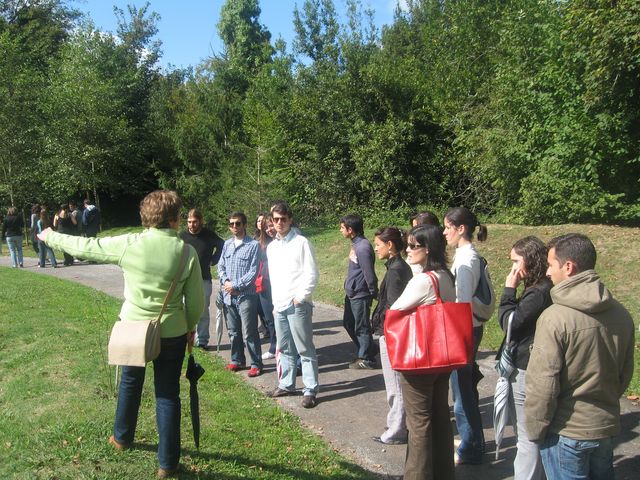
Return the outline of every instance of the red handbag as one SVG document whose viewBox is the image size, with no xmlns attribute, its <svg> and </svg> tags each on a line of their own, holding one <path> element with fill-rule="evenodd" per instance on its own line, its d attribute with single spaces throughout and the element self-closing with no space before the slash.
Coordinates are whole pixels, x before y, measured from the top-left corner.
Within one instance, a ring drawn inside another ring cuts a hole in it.
<svg viewBox="0 0 640 480">
<path fill-rule="evenodd" d="M 261 293 L 263 290 L 263 276 L 262 274 L 263 264 L 260 260 L 258 273 L 255 281 L 256 293 Z"/>
<path fill-rule="evenodd" d="M 407 374 L 435 374 L 448 372 L 466 366 L 473 361 L 473 332 L 471 303 L 442 302 L 440 295 L 438 278 L 431 272 L 427 272 L 433 283 L 437 302 L 429 305 L 421 305 L 411 310 L 387 310 L 384 325 L 385 337 L 390 363 L 393 369 Z"/>
</svg>

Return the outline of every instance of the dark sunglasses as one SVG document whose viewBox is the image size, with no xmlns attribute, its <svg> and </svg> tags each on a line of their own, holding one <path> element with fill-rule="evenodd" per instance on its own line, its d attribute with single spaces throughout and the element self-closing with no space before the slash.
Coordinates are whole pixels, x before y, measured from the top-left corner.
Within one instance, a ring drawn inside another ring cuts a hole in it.
<svg viewBox="0 0 640 480">
<path fill-rule="evenodd" d="M 421 248 L 425 248 L 423 245 L 411 243 L 408 243 L 407 245 L 410 250 L 416 250 Z"/>
<path fill-rule="evenodd" d="M 288 221 L 288 217 L 272 217 L 272 219 L 273 223 L 277 223 L 284 222 Z"/>
<path fill-rule="evenodd" d="M 236 227 L 242 226 L 242 222 L 238 221 L 232 222 L 231 220 L 229 223 L 229 227 L 237 226 Z"/>
</svg>

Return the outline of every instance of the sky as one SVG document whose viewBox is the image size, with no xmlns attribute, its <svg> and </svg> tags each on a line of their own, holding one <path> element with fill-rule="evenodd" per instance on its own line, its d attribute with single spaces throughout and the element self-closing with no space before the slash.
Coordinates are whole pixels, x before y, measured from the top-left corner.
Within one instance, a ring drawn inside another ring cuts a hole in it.
<svg viewBox="0 0 640 480">
<path fill-rule="evenodd" d="M 224 0 L 149 0 L 150 10 L 159 13 L 161 18 L 158 24 L 158 33 L 156 38 L 162 41 L 163 54 L 160 63 L 162 67 L 182 68 L 199 64 L 201 60 L 222 51 L 222 43 L 217 33 L 216 26 Z M 303 0 L 259 0 L 261 10 L 260 21 L 272 34 L 272 43 L 280 36 L 286 41 L 288 50 L 291 51 L 293 36 L 293 12 L 296 2 L 301 9 Z M 142 8 L 147 0 L 71 0 L 70 5 L 87 14 L 99 30 L 115 32 L 117 23 L 113 10 L 114 5 L 127 12 L 127 4 Z M 361 0 L 364 6 L 368 5 L 375 10 L 375 22 L 378 27 L 392 23 L 396 0 Z M 346 9 L 344 0 L 333 0 L 339 17 L 343 15 Z"/>
</svg>

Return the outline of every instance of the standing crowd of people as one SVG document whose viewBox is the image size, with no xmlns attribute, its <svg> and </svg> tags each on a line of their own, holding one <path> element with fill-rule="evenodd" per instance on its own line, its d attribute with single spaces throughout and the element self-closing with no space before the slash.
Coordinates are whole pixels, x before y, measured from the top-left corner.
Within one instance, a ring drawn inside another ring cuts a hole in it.
<svg viewBox="0 0 640 480">
<path fill-rule="evenodd" d="M 53 268 L 58 268 L 58 263 L 53 249 L 38 238 L 38 234 L 48 228 L 53 228 L 56 232 L 68 235 L 90 237 L 96 237 L 100 230 L 101 222 L 100 210 L 88 199 L 84 199 L 84 209 L 79 208 L 77 202 L 73 201 L 61 204 L 57 210 L 53 211 L 45 204 L 32 204 L 28 225 L 24 222 L 22 213 L 15 207 L 10 207 L 2 223 L 2 238 L 6 238 L 13 268 L 24 268 L 23 244 L 25 239 L 26 226 L 29 231 L 29 238 L 34 250 L 38 255 L 38 268 L 45 268 L 48 261 Z M 64 261 L 64 266 L 72 266 L 76 259 L 72 256 L 63 251 Z"/>
<path fill-rule="evenodd" d="M 211 265 L 217 265 L 220 294 L 216 302 L 225 319 L 231 347 L 230 371 L 248 370 L 249 378 L 263 374 L 264 362 L 275 358 L 278 378 L 270 397 L 295 396 L 297 372 L 302 372 L 302 407 L 315 408 L 321 386 L 312 329 L 313 293 L 320 279 L 313 248 L 294 222 L 293 209 L 284 201 L 274 202 L 269 212 L 259 214 L 254 237 L 248 236 L 248 220 L 244 212 L 234 211 L 228 217 L 229 238 L 225 241 L 205 226 L 202 214 L 194 208 L 188 212 L 187 230 L 179 233 L 181 199 L 172 191 L 155 191 L 141 201 L 142 233 L 123 235 L 104 242 L 67 234 L 70 214 L 58 212 L 56 233 L 41 221 L 38 238 L 44 248 L 56 247 L 72 257 L 120 264 L 125 274 L 125 298 L 120 317 L 146 319 L 157 315 L 178 262 L 183 242 L 191 245 L 189 261 L 161 323 L 162 352 L 154 362 L 157 424 L 160 437 L 158 477 L 165 478 L 176 474 L 179 460 L 179 375 L 187 344 L 207 348 L 209 343 L 209 308 L 212 291 Z M 613 438 L 620 430 L 619 398 L 632 380 L 635 329 L 631 316 L 604 285 L 595 270 L 596 252 L 591 240 L 577 233 L 556 237 L 546 244 L 534 236 L 517 240 L 509 253 L 513 268 L 507 273 L 498 307 L 498 319 L 506 335 L 498 356 L 508 347 L 516 368 L 510 376 L 510 406 L 516 419 L 517 453 L 514 465 L 515 479 L 613 478 Z M 344 328 L 353 342 L 354 359 L 348 367 L 356 370 L 382 368 L 389 410 L 384 431 L 373 440 L 388 445 L 407 444 L 404 479 L 453 479 L 456 464 L 478 464 L 484 461 L 485 442 L 479 408 L 478 382 L 483 378 L 475 362 L 449 373 L 414 375 L 393 370 L 384 333 L 385 315 L 388 310 L 407 310 L 437 302 L 468 302 L 472 305 L 474 356 L 493 306 L 477 300 L 488 269 L 473 242 L 488 240 L 488 231 L 467 208 L 459 207 L 448 210 L 442 221 L 428 211 L 415 216 L 408 234 L 398 227 L 384 227 L 375 231 L 373 246 L 365 237 L 363 218 L 353 213 L 340 218 L 340 234 L 351 243 L 345 280 Z M 134 435 L 145 367 L 124 367 L 111 445 L 120 450 L 130 448 Z M 460 440 L 455 449 L 449 402 L 449 386 L 453 397 L 453 413 Z M 258 329 L 260 318 L 269 337 L 269 347 L 263 354 Z M 376 257 L 385 261 L 386 273 L 379 284 L 374 267 Z M 448 258 L 447 247 L 455 249 L 451 263 Z"/>
</svg>

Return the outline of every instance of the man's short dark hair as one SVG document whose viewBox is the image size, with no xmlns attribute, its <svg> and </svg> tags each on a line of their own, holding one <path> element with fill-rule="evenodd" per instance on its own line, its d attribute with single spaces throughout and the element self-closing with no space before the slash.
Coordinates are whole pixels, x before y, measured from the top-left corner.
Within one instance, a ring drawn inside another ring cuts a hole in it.
<svg viewBox="0 0 640 480">
<path fill-rule="evenodd" d="M 362 235 L 364 232 L 364 225 L 363 220 L 361 216 L 356 214 L 350 214 L 340 217 L 340 223 L 346 227 L 351 229 L 355 235 Z"/>
<path fill-rule="evenodd" d="M 412 223 L 415 219 L 417 225 L 428 225 L 441 226 L 438 217 L 433 213 L 429 211 L 423 211 L 411 217 Z"/>
<path fill-rule="evenodd" d="M 290 206 L 287 202 L 283 201 L 276 201 L 271 208 L 271 214 L 276 213 L 280 214 L 281 215 L 285 215 L 290 218 L 292 218 L 293 214 L 292 210 Z"/>
<path fill-rule="evenodd" d="M 575 233 L 563 235 L 554 238 L 549 241 L 547 246 L 549 250 L 555 248 L 555 255 L 561 264 L 569 261 L 573 262 L 576 266 L 578 273 L 595 268 L 597 256 L 595 247 L 589 238 L 583 234 Z"/>
<path fill-rule="evenodd" d="M 245 214 L 241 211 L 234 211 L 229 215 L 228 219 L 230 220 L 233 218 L 239 218 L 243 225 L 247 225 L 247 218 Z"/>
</svg>

